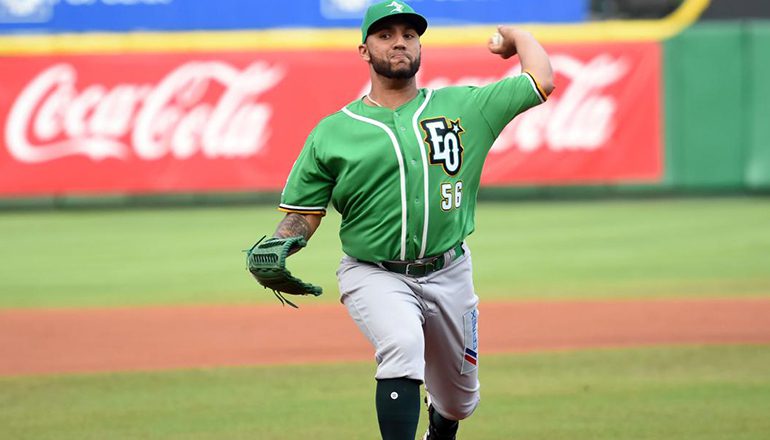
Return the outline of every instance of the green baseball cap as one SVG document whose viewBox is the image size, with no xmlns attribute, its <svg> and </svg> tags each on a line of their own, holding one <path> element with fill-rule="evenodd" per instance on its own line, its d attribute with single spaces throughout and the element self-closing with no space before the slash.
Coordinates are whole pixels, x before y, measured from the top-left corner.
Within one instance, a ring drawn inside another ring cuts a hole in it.
<svg viewBox="0 0 770 440">
<path fill-rule="evenodd" d="M 403 1 L 395 0 L 386 0 L 371 5 L 367 10 L 361 26 L 362 36 L 362 42 L 363 44 L 369 34 L 369 30 L 377 23 L 382 20 L 395 16 L 400 16 L 405 20 L 410 21 L 419 35 L 423 34 L 427 28 L 427 20 L 421 15 L 415 12 L 413 8 Z"/>
</svg>

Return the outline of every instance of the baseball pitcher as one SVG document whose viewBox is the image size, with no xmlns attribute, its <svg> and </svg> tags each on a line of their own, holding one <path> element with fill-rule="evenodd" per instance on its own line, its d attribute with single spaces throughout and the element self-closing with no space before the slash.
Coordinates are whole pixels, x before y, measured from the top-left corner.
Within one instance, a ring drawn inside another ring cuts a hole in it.
<svg viewBox="0 0 770 440">
<path fill-rule="evenodd" d="M 287 281 L 284 274 L 266 276 L 257 266 L 262 262 L 284 264 L 285 258 L 303 246 L 318 227 L 330 203 L 343 216 L 339 233 L 344 254 L 337 273 L 341 302 L 372 345 L 376 361 L 376 411 L 383 440 L 414 440 L 420 412 L 420 385 L 425 384 L 428 397 L 429 428 L 423 439 L 455 439 L 460 421 L 470 416 L 479 403 L 478 298 L 473 290 L 471 252 L 463 240 L 473 232 L 476 199 L 483 163 L 496 137 L 516 115 L 545 101 L 553 88 L 553 75 L 547 53 L 529 33 L 502 25 L 487 44 L 491 53 L 506 59 L 518 54 L 523 72 L 483 87 L 455 86 L 433 90 L 417 87 L 415 77 L 421 62 L 421 37 L 427 28 L 427 20 L 402 1 L 388 0 L 371 5 L 364 16 L 358 53 L 370 70 L 371 92 L 324 119 L 311 131 L 284 187 L 279 209 L 287 213 L 271 239 L 259 244 L 250 253 L 254 276 L 264 285 L 283 292 L 320 294 L 320 289 Z M 271 255 L 256 254 L 260 249 Z"/>
</svg>

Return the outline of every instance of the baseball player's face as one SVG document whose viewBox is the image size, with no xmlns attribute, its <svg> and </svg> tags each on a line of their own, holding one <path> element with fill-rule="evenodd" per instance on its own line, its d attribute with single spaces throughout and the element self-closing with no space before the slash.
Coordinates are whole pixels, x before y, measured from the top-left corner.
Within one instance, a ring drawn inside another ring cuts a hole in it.
<svg viewBox="0 0 770 440">
<path fill-rule="evenodd" d="M 420 51 L 421 47 L 418 33 L 408 23 L 393 21 L 389 21 L 380 26 L 368 36 L 365 45 L 361 46 L 360 50 L 362 58 L 370 63 L 377 74 L 392 79 L 409 79 L 415 76 L 420 66 Z"/>
</svg>

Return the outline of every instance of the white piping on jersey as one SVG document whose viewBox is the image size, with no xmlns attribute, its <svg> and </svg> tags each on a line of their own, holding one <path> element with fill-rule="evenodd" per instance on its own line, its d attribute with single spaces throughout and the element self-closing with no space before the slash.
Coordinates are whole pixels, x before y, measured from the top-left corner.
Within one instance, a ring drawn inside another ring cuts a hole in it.
<svg viewBox="0 0 770 440">
<path fill-rule="evenodd" d="M 427 93 L 424 101 L 413 116 L 413 127 L 417 142 L 417 146 L 420 152 L 423 164 L 424 180 L 424 225 L 421 246 L 418 258 L 422 259 L 425 255 L 427 241 L 429 217 L 429 188 L 428 163 L 422 138 L 419 131 L 418 123 L 418 119 L 431 98 L 433 90 L 427 89 Z"/>
<path fill-rule="evenodd" d="M 541 93 L 538 88 L 533 78 L 530 74 L 526 73 L 522 73 L 522 75 L 526 77 L 530 83 L 540 103 L 544 103 L 545 101 L 541 95 Z"/>
<path fill-rule="evenodd" d="M 300 206 L 283 204 L 279 204 L 279 207 L 287 209 L 300 210 L 313 210 L 317 211 L 321 210 L 325 211 L 327 207 L 312 207 Z"/>
<path fill-rule="evenodd" d="M 402 217 L 401 240 L 400 260 L 405 260 L 406 244 L 407 216 L 407 209 L 406 188 L 404 162 L 400 149 L 399 144 L 393 132 L 384 124 L 378 121 L 356 114 L 345 108 L 341 109 L 345 114 L 354 119 L 373 125 L 382 129 L 389 136 L 396 154 L 399 166 L 401 193 Z"/>
</svg>

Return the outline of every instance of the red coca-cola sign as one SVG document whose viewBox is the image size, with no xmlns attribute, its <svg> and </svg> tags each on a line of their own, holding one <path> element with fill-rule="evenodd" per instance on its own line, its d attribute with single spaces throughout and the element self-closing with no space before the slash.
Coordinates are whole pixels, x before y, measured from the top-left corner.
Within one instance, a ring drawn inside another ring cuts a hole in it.
<svg viewBox="0 0 770 440">
<path fill-rule="evenodd" d="M 349 51 L 198 54 L 139 54 L 4 58 L 0 78 L 0 122 L 4 128 L 0 147 L 0 195 L 43 195 L 77 193 L 142 193 L 176 191 L 277 190 L 282 187 L 289 170 L 309 131 L 322 118 L 368 90 L 368 71 L 353 49 Z M 551 50 L 558 90 L 546 104 L 519 116 L 502 134 L 492 152 L 482 181 L 492 184 L 617 181 L 660 178 L 659 57 L 657 44 L 627 45 L 558 47 Z M 433 88 L 456 84 L 484 84 L 519 71 L 519 66 L 488 54 L 483 48 L 425 50 L 420 85 Z"/>
<path fill-rule="evenodd" d="M 501 185 L 534 183 L 543 184 L 563 184 L 657 182 L 662 178 L 662 130 L 660 73 L 661 69 L 659 47 L 656 43 L 603 46 L 589 45 L 571 47 L 569 51 L 556 51 L 550 59 L 557 76 L 557 89 L 545 104 L 521 114 L 503 131 L 493 147 L 482 176 L 482 184 Z"/>
</svg>

